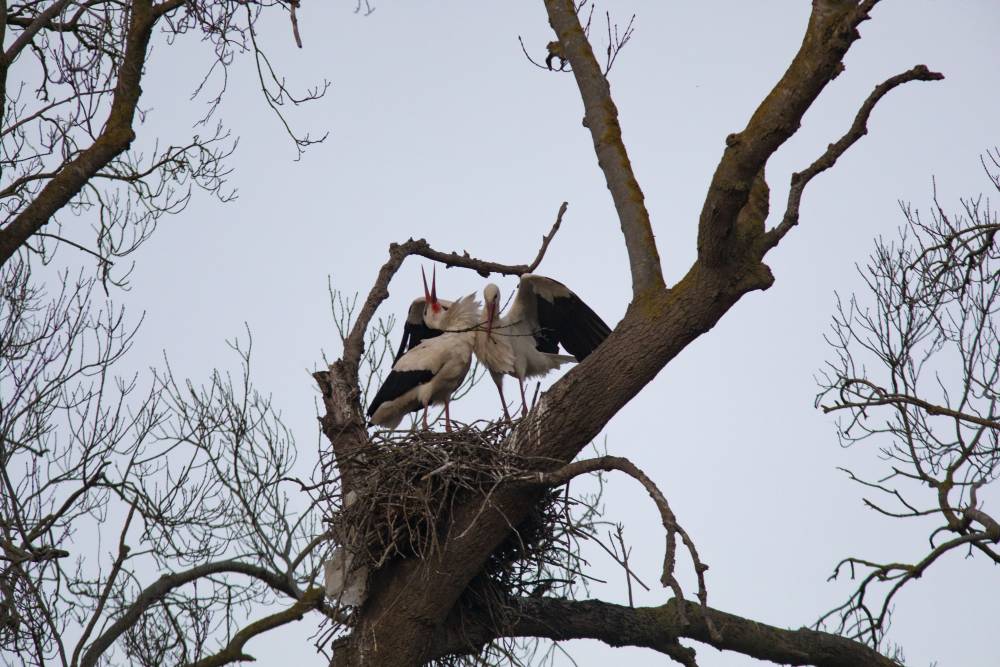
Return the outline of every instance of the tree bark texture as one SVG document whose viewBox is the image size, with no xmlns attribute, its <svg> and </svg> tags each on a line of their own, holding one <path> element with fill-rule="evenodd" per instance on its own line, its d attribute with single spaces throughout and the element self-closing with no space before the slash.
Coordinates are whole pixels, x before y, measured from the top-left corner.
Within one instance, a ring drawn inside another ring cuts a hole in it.
<svg viewBox="0 0 1000 667">
<path fill-rule="evenodd" d="M 839 636 L 803 628 L 792 630 L 761 623 L 711 608 L 704 610 L 697 604 L 673 599 L 658 607 L 630 607 L 593 600 L 579 601 L 545 598 L 523 598 L 514 602 L 521 617 L 506 633 L 511 637 L 535 637 L 559 640 L 586 638 L 598 639 L 612 646 L 632 646 L 649 648 L 661 652 L 672 651 L 678 638 L 687 638 L 708 644 L 720 650 L 728 650 L 781 664 L 826 667 L 899 667 L 892 660 L 861 644 Z M 437 657 L 467 650 L 471 642 L 485 644 L 496 636 L 487 626 L 466 628 L 444 632 L 435 637 L 431 655 Z M 713 638 L 705 619 L 711 619 L 722 639 Z M 684 605 L 684 620 L 680 613 L 680 605 Z"/>
</svg>

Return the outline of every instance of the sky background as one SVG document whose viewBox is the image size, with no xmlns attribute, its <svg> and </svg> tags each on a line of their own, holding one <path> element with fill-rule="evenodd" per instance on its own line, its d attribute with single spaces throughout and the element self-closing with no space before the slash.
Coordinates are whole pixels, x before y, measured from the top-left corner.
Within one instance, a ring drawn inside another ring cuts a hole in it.
<svg viewBox="0 0 1000 667">
<path fill-rule="evenodd" d="M 316 391 L 309 373 L 340 353 L 328 303 L 327 281 L 348 294 L 367 292 L 391 242 L 424 236 L 435 248 L 511 263 L 529 262 L 564 199 L 570 210 L 539 271 L 567 283 L 613 326 L 630 299 L 629 270 L 615 212 L 596 162 L 573 77 L 539 70 L 524 60 L 517 37 L 540 59 L 551 36 L 542 3 L 380 2 L 371 16 L 354 15 L 352 2 L 306 2 L 299 13 L 304 50 L 294 49 L 288 22 L 275 15 L 262 23 L 262 40 L 292 85 L 333 84 L 325 98 L 289 115 L 296 129 L 331 135 L 299 159 L 257 91 L 250 59 L 236 60 L 220 116 L 240 139 L 231 180 L 240 197 L 226 206 L 199 196 L 183 214 L 166 220 L 139 253 L 131 291 L 119 298 L 146 319 L 125 366 L 148 367 L 167 355 L 177 375 L 203 382 L 213 369 L 237 366 L 224 341 L 253 330 L 255 384 L 273 397 L 298 439 L 304 472 L 316 461 Z M 847 69 L 812 107 L 800 131 L 768 164 L 773 220 L 783 211 L 789 174 L 805 166 L 846 129 L 861 102 L 875 84 L 920 62 L 946 74 L 945 82 L 907 84 L 884 99 L 871 118 L 869 135 L 808 187 L 800 225 L 767 259 L 777 279 L 771 290 L 746 295 L 711 332 L 695 341 L 610 422 L 602 435 L 610 453 L 629 457 L 660 485 L 708 564 L 709 602 L 719 609 L 788 628 L 807 625 L 846 597 L 847 585 L 825 581 L 843 555 L 907 561 L 926 553 L 926 526 L 889 520 L 863 508 L 860 491 L 836 467 L 878 474 L 883 469 L 873 448 L 840 449 L 831 418 L 814 409 L 815 375 L 831 354 L 823 343 L 837 291 L 847 295 L 860 285 L 853 265 L 864 260 L 878 235 L 893 235 L 901 222 L 898 199 L 927 207 L 933 175 L 946 208 L 987 188 L 978 155 L 1000 142 L 996 126 L 999 5 L 988 0 L 882 2 L 846 60 Z M 610 76 L 626 144 L 650 211 L 668 283 L 682 276 L 695 257 L 696 220 L 727 134 L 740 130 L 800 45 L 810 3 L 769 1 L 680 3 L 635 1 L 608 5 L 622 24 L 635 12 L 636 32 Z M 1000 608 L 996 572 L 983 561 L 953 554 L 898 596 L 892 634 L 912 665 L 987 667 Z M 195 39 L 154 49 L 141 103 L 150 111 L 139 138 L 181 142 L 204 108 L 188 98 L 207 62 L 205 47 Z M 611 475 L 605 497 L 608 519 L 625 522 L 637 573 L 656 583 L 664 544 L 655 508 L 637 483 Z M 312 625 L 305 621 L 250 642 L 259 664 L 323 664 L 307 640 Z M 663 665 L 667 658 L 643 649 L 612 649 L 596 642 L 571 642 L 564 646 L 580 665 Z M 419 261 L 410 259 L 399 272 L 379 315 L 400 314 L 419 292 Z M 488 381 L 452 409 L 462 422 L 498 415 L 496 392 Z M 484 282 L 473 272 L 438 270 L 439 291 L 447 297 L 481 290 Z M 620 603 L 626 596 L 621 574 L 608 560 L 595 557 L 594 572 L 610 580 L 593 596 Z M 735 667 L 760 663 L 696 644 L 702 667 Z M 638 595 L 638 604 L 663 604 L 669 593 L 659 588 Z M 681 560 L 682 580 L 692 592 L 690 562 Z M 498 280 L 506 292 L 517 283 Z"/>
</svg>

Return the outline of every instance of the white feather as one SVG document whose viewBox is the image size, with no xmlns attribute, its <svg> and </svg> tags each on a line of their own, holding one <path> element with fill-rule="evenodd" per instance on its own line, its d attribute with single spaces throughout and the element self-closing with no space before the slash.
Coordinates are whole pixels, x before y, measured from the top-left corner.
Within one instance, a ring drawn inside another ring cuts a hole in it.
<svg viewBox="0 0 1000 667">
<path fill-rule="evenodd" d="M 473 293 L 455 302 L 448 310 L 444 323 L 453 329 L 449 332 L 425 340 L 402 356 L 393 367 L 393 372 L 426 371 L 431 373 L 432 377 L 396 398 L 382 403 L 371 416 L 371 422 L 392 429 L 396 428 L 406 414 L 427 406 L 446 402 L 463 382 L 470 368 L 475 336 L 475 327 L 479 319 L 480 306 Z"/>
</svg>

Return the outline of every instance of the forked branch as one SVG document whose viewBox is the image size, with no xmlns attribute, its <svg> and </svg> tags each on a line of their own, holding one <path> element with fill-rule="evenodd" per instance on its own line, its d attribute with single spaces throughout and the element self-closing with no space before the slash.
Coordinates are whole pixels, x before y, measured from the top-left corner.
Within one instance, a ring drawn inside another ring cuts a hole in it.
<svg viewBox="0 0 1000 667">
<path fill-rule="evenodd" d="M 853 593 L 846 602 L 823 615 L 816 623 L 817 628 L 833 622 L 835 631 L 851 639 L 869 642 L 874 648 L 879 645 L 888 626 L 896 594 L 910 581 L 920 578 L 930 566 L 947 553 L 969 546 L 988 550 L 986 545 L 1000 541 L 1000 527 L 987 516 L 979 513 L 978 518 L 993 523 L 988 532 L 981 531 L 969 532 L 935 546 L 924 558 L 914 564 L 902 563 L 878 563 L 854 557 L 847 558 L 838 563 L 828 580 L 836 580 L 845 568 L 854 579 L 857 569 L 869 570 Z M 892 583 L 880 601 L 872 605 L 873 590 L 881 585 Z"/>
<path fill-rule="evenodd" d="M 740 253 L 735 232 L 738 216 L 748 202 L 754 182 L 772 155 L 799 129 L 803 117 L 829 83 L 844 70 L 843 59 L 851 46 L 860 36 L 858 26 L 869 17 L 868 13 L 876 2 L 847 2 L 843 0 L 813 0 L 813 6 L 802 44 L 785 73 L 759 105 L 743 130 L 727 137 L 725 151 L 715 172 L 700 215 L 698 241 L 699 260 L 708 267 L 720 267 L 733 261 Z"/>
<path fill-rule="evenodd" d="M 204 578 L 226 573 L 242 574 L 260 580 L 275 590 L 295 598 L 296 591 L 289 580 L 259 566 L 235 560 L 202 564 L 183 571 L 164 575 L 143 590 L 115 623 L 108 626 L 94 641 L 83 654 L 80 661 L 80 667 L 93 667 L 98 664 L 108 649 L 123 633 L 127 632 L 146 611 L 169 595 L 173 590 Z"/>
<path fill-rule="evenodd" d="M 877 103 L 891 90 L 910 81 L 931 81 L 944 79 L 943 74 L 931 71 L 924 65 L 917 65 L 909 70 L 888 79 L 875 87 L 860 108 L 849 130 L 838 140 L 830 145 L 822 155 L 804 170 L 793 174 L 785 213 L 779 225 L 765 234 L 761 256 L 776 245 L 798 223 L 801 198 L 806 186 L 812 178 L 835 165 L 837 161 L 851 146 L 868 133 L 868 120 Z"/>
</svg>

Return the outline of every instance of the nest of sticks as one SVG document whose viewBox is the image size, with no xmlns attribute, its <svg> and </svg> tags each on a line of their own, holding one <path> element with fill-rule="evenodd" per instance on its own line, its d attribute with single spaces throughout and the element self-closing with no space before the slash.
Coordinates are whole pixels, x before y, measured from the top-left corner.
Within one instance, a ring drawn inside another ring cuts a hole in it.
<svg viewBox="0 0 1000 667">
<path fill-rule="evenodd" d="M 429 559 L 453 535 L 452 516 L 457 505 L 478 501 L 487 509 L 491 495 L 503 484 L 523 481 L 531 474 L 548 467 L 543 460 L 527 458 L 506 446 L 513 426 L 503 421 L 459 425 L 451 432 L 420 431 L 375 433 L 363 463 L 355 468 L 352 490 L 347 499 L 332 499 L 325 519 L 337 544 L 349 554 L 350 568 L 366 577 L 396 559 Z M 572 496 L 567 486 L 545 489 L 536 507 L 490 556 L 481 575 L 472 581 L 458 607 L 474 611 L 477 619 L 489 618 L 493 624 L 512 621 L 505 600 L 526 595 L 557 594 L 570 598 L 576 586 L 586 581 L 578 543 L 590 537 L 599 521 L 599 494 Z"/>
</svg>

